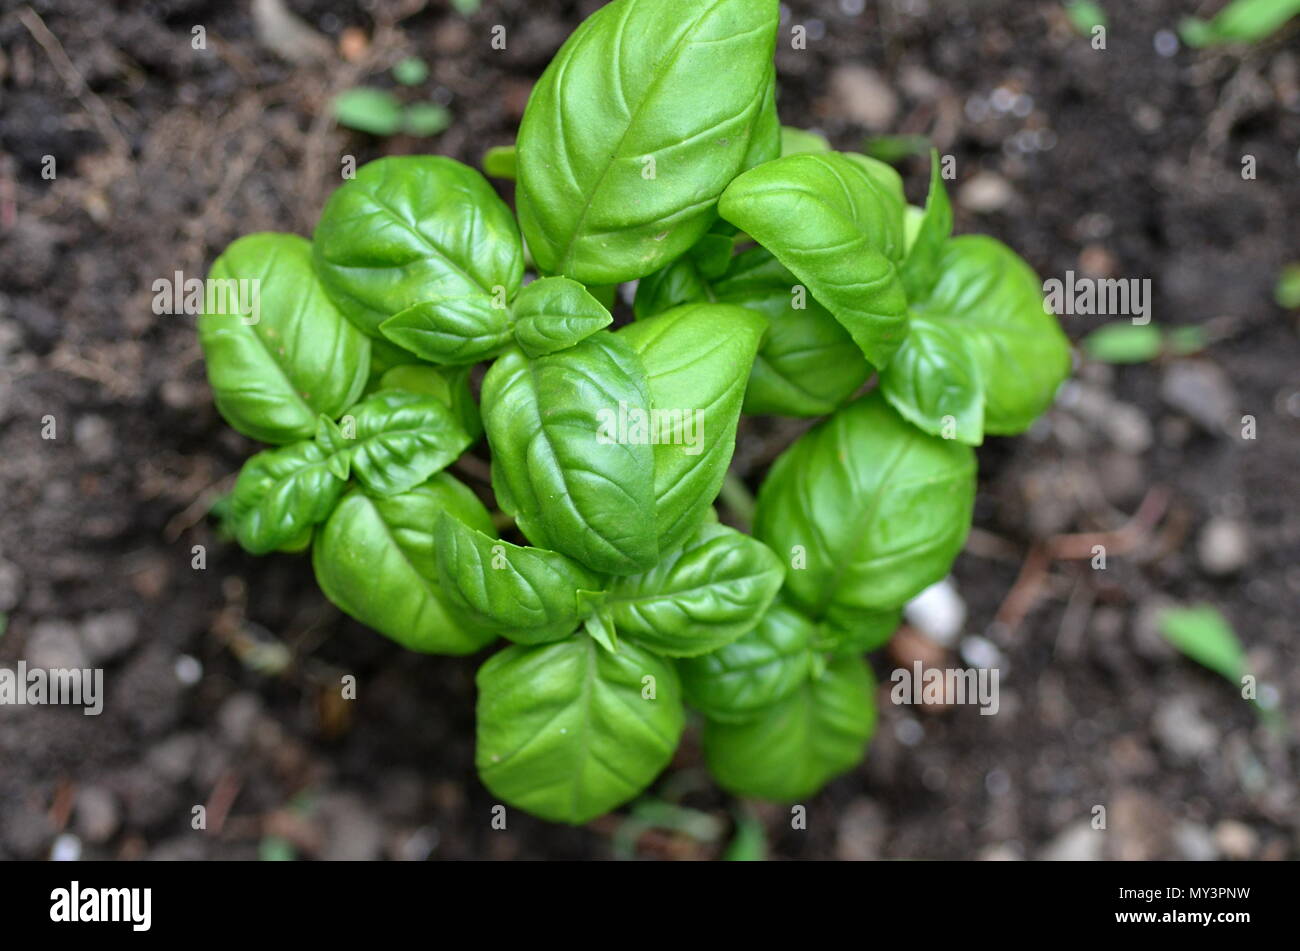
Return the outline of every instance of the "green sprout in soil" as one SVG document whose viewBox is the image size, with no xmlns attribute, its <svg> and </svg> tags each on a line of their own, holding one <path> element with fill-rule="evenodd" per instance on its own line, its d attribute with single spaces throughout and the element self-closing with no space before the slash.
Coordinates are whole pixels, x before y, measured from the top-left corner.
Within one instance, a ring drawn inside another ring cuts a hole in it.
<svg viewBox="0 0 1300 951">
<path fill-rule="evenodd" d="M 1300 13 L 1300 0 L 1235 0 L 1209 21 L 1190 17 L 1180 22 L 1179 31 L 1184 42 L 1190 47 L 1197 48 L 1230 44 L 1246 44 L 1259 42 L 1266 39 L 1279 30 L 1290 19 Z"/>
<path fill-rule="evenodd" d="M 451 124 L 451 115 L 446 108 L 432 101 L 420 101 L 405 103 L 393 91 L 374 87 L 357 87 L 340 94 L 332 104 L 335 119 L 340 125 L 373 135 L 383 137 L 404 133 L 420 137 L 429 137 L 445 130 Z M 428 67 L 421 59 L 409 57 L 397 62 L 392 71 L 393 78 L 403 86 L 416 87 L 428 78 Z"/>
</svg>

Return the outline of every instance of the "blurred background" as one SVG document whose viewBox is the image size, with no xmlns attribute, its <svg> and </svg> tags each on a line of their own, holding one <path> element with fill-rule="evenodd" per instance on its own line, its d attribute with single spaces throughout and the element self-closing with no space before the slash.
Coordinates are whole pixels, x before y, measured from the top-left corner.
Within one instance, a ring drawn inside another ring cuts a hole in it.
<svg viewBox="0 0 1300 951">
<path fill-rule="evenodd" d="M 436 151 L 476 165 L 487 148 L 511 143 L 532 84 L 571 29 L 600 3 L 532 0 L 153 0 L 2 0 L 0 11 L 0 664 L 105 668 L 106 708 L 0 707 L 0 858 L 706 858 L 761 854 L 776 858 L 1294 858 L 1300 855 L 1296 739 L 1300 731 L 1300 340 L 1300 20 L 1250 41 L 1189 48 L 1183 17 L 1217 13 L 1219 0 L 967 0 L 789 0 L 777 49 L 781 119 L 897 164 L 915 204 L 924 201 L 929 142 L 955 159 L 956 231 L 992 233 L 1024 255 L 1041 276 L 1150 280 L 1152 324 L 1085 315 L 1061 318 L 1079 350 L 1075 375 L 1030 434 L 983 445 L 975 527 L 947 585 L 874 660 L 878 676 L 913 662 L 1001 669 L 1001 712 L 893 706 L 882 687 L 879 728 L 866 762 L 808 803 L 808 829 L 792 830 L 786 808 L 733 802 L 710 783 L 692 730 L 672 766 L 640 802 L 578 830 L 545 824 L 512 809 L 506 831 L 490 828 L 492 799 L 473 773 L 473 660 L 412 655 L 344 617 L 319 595 L 306 557 L 252 558 L 219 537 L 207 512 L 253 447 L 214 412 L 191 317 L 153 314 L 153 281 L 202 274 L 229 240 L 255 230 L 310 232 L 346 158 Z M 752 485 L 806 424 L 758 419 L 743 423 L 733 469 Z M 483 490 L 485 466 L 466 460 L 456 474 Z M 1257 704 L 1242 701 L 1239 673 L 1257 677 Z M 357 700 L 339 700 L 339 677 L 357 675 Z M 193 806 L 206 806 L 207 830 L 191 830 Z M 1093 544 L 1107 546 L 1106 569 L 1092 567 Z M 1106 807 L 1106 831 L 1093 830 L 1094 806 Z M 57 439 L 41 439 L 44 417 L 57 421 Z M 792 26 L 804 26 L 806 49 L 792 48 Z"/>
</svg>

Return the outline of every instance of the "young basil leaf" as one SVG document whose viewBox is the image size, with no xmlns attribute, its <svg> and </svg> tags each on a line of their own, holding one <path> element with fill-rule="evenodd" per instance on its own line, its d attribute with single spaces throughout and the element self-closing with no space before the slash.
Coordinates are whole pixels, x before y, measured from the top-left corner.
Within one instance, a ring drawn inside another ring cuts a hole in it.
<svg viewBox="0 0 1300 951">
<path fill-rule="evenodd" d="M 707 302 L 712 300 L 712 288 L 700 271 L 698 263 L 687 253 L 662 269 L 640 279 L 637 284 L 633 305 L 634 317 L 638 320 L 646 319 L 687 303 Z"/>
<path fill-rule="evenodd" d="M 450 611 L 438 582 L 432 529 L 439 514 L 444 511 L 485 534 L 494 531 L 490 515 L 470 489 L 445 473 L 439 473 L 423 484 L 398 495 L 377 499 L 355 488 L 345 496 L 317 534 L 311 555 L 318 584 L 328 599 L 347 614 L 414 651 L 468 655 L 494 639 L 492 631 L 464 623 Z"/>
<path fill-rule="evenodd" d="M 318 431 L 317 440 L 327 452 L 347 460 L 353 473 L 366 488 L 379 495 L 393 495 L 403 492 L 424 481 L 456 459 L 468 446 L 471 440 L 456 418 L 449 406 L 436 397 L 403 390 L 381 390 L 352 407 L 340 421 L 342 425 L 323 425 Z"/>
<path fill-rule="evenodd" d="M 793 274 L 764 248 L 752 248 L 734 258 L 726 275 L 713 285 L 712 292 L 717 301 L 743 306 L 763 314 L 769 323 L 751 371 L 743 408 L 744 413 L 801 416 L 827 416 L 856 392 L 866 380 L 871 368 L 844 327 L 800 286 Z"/>
<path fill-rule="evenodd" d="M 727 272 L 732 262 L 736 241 L 735 234 L 718 234 L 710 232 L 706 234 L 687 252 L 687 256 L 692 260 L 702 278 L 710 281 L 719 279 Z"/>
<path fill-rule="evenodd" d="M 900 274 L 909 301 L 919 300 L 928 295 L 938 278 L 939 260 L 945 245 L 951 235 L 953 224 L 953 213 L 942 178 L 938 150 L 931 149 L 931 177 L 927 201 L 914 238 L 908 245 L 907 255 L 903 262 Z"/>
<path fill-rule="evenodd" d="M 421 303 L 441 300 L 460 322 L 490 326 L 493 320 L 505 320 L 504 304 L 519 288 L 523 272 L 523 251 L 513 216 L 483 176 L 467 166 L 442 156 L 399 156 L 370 161 L 328 199 L 314 234 L 315 269 L 339 309 L 360 329 L 373 337 L 381 337 L 380 323 Z"/>
<path fill-rule="evenodd" d="M 382 322 L 379 329 L 386 338 L 409 352 L 434 363 L 449 365 L 467 365 L 493 358 L 511 342 L 510 322 L 503 293 L 489 299 L 480 294 L 458 297 L 442 297 L 418 302 Z"/>
<path fill-rule="evenodd" d="M 737 640 L 712 653 L 682 660 L 678 666 L 687 702 L 713 720 L 739 722 L 761 715 L 764 709 L 788 697 L 809 678 L 812 668 L 812 645 L 817 624 L 780 600 L 776 600 L 762 617 L 756 627 Z"/>
<path fill-rule="evenodd" d="M 570 347 L 612 323 L 612 315 L 582 284 L 564 277 L 546 277 L 526 285 L 512 304 L 515 339 L 528 357 L 539 357 Z"/>
<path fill-rule="evenodd" d="M 902 204 L 883 171 L 875 170 L 866 158 L 828 152 L 795 154 L 759 166 L 734 179 L 719 202 L 720 215 L 769 249 L 845 327 L 868 359 L 878 367 L 885 367 L 907 332 L 907 302 L 897 270 L 904 248 Z"/>
<path fill-rule="evenodd" d="M 483 432 L 480 412 L 469 385 L 470 366 L 436 367 L 419 364 L 406 364 L 393 367 L 384 373 L 379 382 L 378 389 L 401 390 L 435 397 L 451 409 L 457 421 L 469 436 L 472 442 L 477 441 Z"/>
<path fill-rule="evenodd" d="M 484 174 L 494 178 L 500 178 L 513 181 L 517 176 L 517 158 L 515 145 L 490 147 L 483 157 L 482 163 Z"/>
<path fill-rule="evenodd" d="M 927 436 L 901 419 L 875 392 L 844 407 L 804 435 L 775 462 L 759 493 L 753 534 L 791 563 L 785 587 L 795 606 L 837 630 L 849 632 L 879 612 L 895 609 L 945 574 L 963 544 L 970 524 L 975 490 L 975 456 L 967 445 Z"/>
<path fill-rule="evenodd" d="M 596 576 L 574 561 L 558 553 L 542 549 L 516 546 L 470 527 L 444 512 L 436 523 L 435 536 L 439 583 L 451 604 L 473 623 L 522 644 L 544 643 L 571 635 L 586 613 L 579 608 L 577 591 L 596 588 L 599 582 Z"/>
<path fill-rule="evenodd" d="M 230 497 L 230 516 L 228 522 L 242 547 L 254 554 L 263 554 L 295 545 L 305 533 L 310 537 L 311 527 L 328 517 L 346 486 L 345 478 L 339 478 L 326 468 L 324 451 L 310 440 L 255 454 L 243 466 Z"/>
<path fill-rule="evenodd" d="M 534 88 L 519 130 L 517 203 L 522 230 L 534 259 L 545 274 L 563 274 L 587 284 L 617 283 L 652 273 L 683 253 L 708 229 L 719 194 L 747 162 L 758 161 L 771 146 L 768 112 L 778 8 L 777 0 L 616 0 L 592 14 L 563 45 Z M 718 63 L 726 63 L 727 83 L 717 83 Z M 761 150 L 750 151 L 756 134 L 764 141 Z"/>
<path fill-rule="evenodd" d="M 766 317 L 768 325 L 752 368 L 743 406 L 744 413 L 801 416 L 829 415 L 863 385 L 871 369 L 846 329 L 799 284 L 797 278 L 763 247 L 754 247 L 728 259 L 726 271 L 715 279 L 706 278 L 694 250 L 665 268 L 638 281 L 633 313 L 639 321 L 686 303 L 709 301 L 743 306 Z"/>
<path fill-rule="evenodd" d="M 608 595 L 614 626 L 622 636 L 660 654 L 673 657 L 689 657 L 715 650 L 733 641 L 752 629 L 780 589 L 785 572 L 783 563 L 759 541 L 723 525 L 706 523 L 699 527 L 681 549 L 668 553 L 650 572 L 615 580 Z"/>
<path fill-rule="evenodd" d="M 209 274 L 204 309 L 197 322 L 199 341 L 205 355 L 207 374 L 218 410 L 234 429 L 256 439 L 276 445 L 311 437 L 318 414 L 336 415 L 361 395 L 370 368 L 370 342 L 342 317 L 311 270 L 311 244 L 295 234 L 259 233 L 237 239 L 218 257 Z"/>
<path fill-rule="evenodd" d="M 1070 370 L 1070 347 L 1054 316 L 1044 309 L 1041 285 L 1031 269 L 1014 252 L 992 238 L 971 235 L 946 241 L 937 265 L 939 278 L 928 296 L 913 303 L 913 332 L 902 352 L 881 375 L 883 393 L 904 416 L 928 432 L 978 444 L 983 433 L 1006 435 L 1022 432 L 1051 404 L 1057 389 Z M 977 431 L 974 403 L 983 392 L 983 426 Z M 951 415 L 957 423 L 955 434 L 944 416 Z M 942 386 L 933 377 L 940 370 L 944 373 Z"/>
<path fill-rule="evenodd" d="M 495 796 L 550 821 L 581 824 L 616 807 L 640 793 L 670 761 L 685 723 L 680 684 L 672 664 L 628 643 L 614 653 L 604 649 L 583 633 L 556 643 L 536 646 L 511 646 L 493 656 L 479 669 L 476 762 L 482 781 Z"/>
<path fill-rule="evenodd" d="M 617 653 L 619 649 L 619 644 L 610 609 L 602 605 L 587 615 L 584 621 L 584 630 L 586 634 L 606 651 L 612 653 Z"/>
<path fill-rule="evenodd" d="M 493 486 L 502 509 L 515 517 L 522 532 L 536 545 L 566 554 L 592 569 L 609 574 L 632 574 L 654 565 L 658 554 L 655 532 L 655 455 L 648 443 L 619 439 L 603 422 L 623 408 L 652 406 L 645 370 L 630 345 L 610 332 L 602 331 L 569 349 L 530 361 L 517 349 L 507 351 L 489 370 L 482 385 L 483 419 L 493 458 Z"/>
<path fill-rule="evenodd" d="M 719 491 L 735 446 L 735 433 L 748 376 L 765 325 L 762 317 L 744 308 L 720 304 L 690 304 L 622 328 L 616 335 L 627 342 L 644 363 L 650 398 L 649 435 L 653 442 L 655 511 L 654 522 L 661 552 L 680 546 L 707 514 Z"/>
<path fill-rule="evenodd" d="M 876 716 L 872 675 L 861 657 L 840 656 L 831 660 L 820 677 L 807 679 L 793 694 L 740 723 L 707 720 L 702 740 L 708 765 L 721 787 L 734 794 L 790 802 L 811 795 L 832 778 L 856 765 L 862 758 L 875 726 Z"/>
<path fill-rule="evenodd" d="M 927 433 L 955 439 L 969 445 L 981 445 L 984 431 L 984 375 L 960 328 L 952 323 L 913 317 L 906 341 L 881 376 L 881 392 L 902 416 Z"/>
<path fill-rule="evenodd" d="M 804 153 L 828 152 L 832 150 L 828 140 L 822 134 L 782 125 L 780 132 L 781 136 L 781 144 L 780 155 L 785 156 Z"/>
</svg>

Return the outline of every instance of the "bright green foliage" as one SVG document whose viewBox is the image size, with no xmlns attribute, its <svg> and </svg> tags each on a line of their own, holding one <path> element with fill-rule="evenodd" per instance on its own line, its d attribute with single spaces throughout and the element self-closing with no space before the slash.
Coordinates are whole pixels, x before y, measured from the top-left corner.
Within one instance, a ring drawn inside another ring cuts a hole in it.
<svg viewBox="0 0 1300 951">
<path fill-rule="evenodd" d="M 198 328 L 217 408 L 236 429 L 271 446 L 250 456 L 219 512 L 237 541 L 251 553 L 309 551 L 320 589 L 342 611 L 411 650 L 466 655 L 507 640 L 478 670 L 477 769 L 500 801 L 553 821 L 582 824 L 641 795 L 673 758 L 691 707 L 702 717 L 704 757 L 720 785 L 736 795 L 800 801 L 860 762 L 875 726 L 874 685 L 863 655 L 888 641 L 908 600 L 949 572 L 970 528 L 975 492 L 975 446 L 988 434 L 1021 433 L 1048 407 L 1069 366 L 1069 349 L 1029 267 L 1007 248 L 983 236 L 952 237 L 953 217 L 936 154 L 924 208 L 908 206 L 900 173 L 871 156 L 833 151 L 823 136 L 780 125 L 775 92 L 776 0 L 612 0 L 575 31 L 533 89 L 516 145 L 490 150 L 483 165 L 494 178 L 517 178 L 516 216 L 479 172 L 443 156 L 387 157 L 363 166 L 328 198 L 312 240 L 275 233 L 239 238 L 215 262 L 210 276 L 246 295 L 210 295 Z M 732 464 L 741 412 L 815 418 L 772 464 L 754 502 Z M 1187 652 L 1223 673 L 1241 666 L 1222 639 L 1173 619 L 1167 629 Z M 371 131 L 410 130 L 412 106 L 380 119 L 371 96 Z M 743 822 L 733 856 L 762 854 L 761 830 Z M 722 523 L 714 507 L 726 484 L 724 514 L 754 524 L 750 535 Z M 411 85 L 425 81 L 418 62 L 403 61 L 396 78 Z M 645 798 L 632 808 L 635 822 L 668 814 Z M 1162 341 L 1171 353 L 1202 345 L 1189 332 Z M 620 302 L 638 279 L 630 323 Z"/>
</svg>

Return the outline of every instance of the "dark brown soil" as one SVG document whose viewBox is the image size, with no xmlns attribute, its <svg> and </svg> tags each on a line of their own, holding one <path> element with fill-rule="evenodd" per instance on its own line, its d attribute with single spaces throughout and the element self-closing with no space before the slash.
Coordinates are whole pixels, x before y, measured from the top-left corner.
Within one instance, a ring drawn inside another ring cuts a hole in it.
<svg viewBox="0 0 1300 951">
<path fill-rule="evenodd" d="M 344 157 L 435 150 L 475 164 L 486 147 L 510 142 L 531 84 L 570 29 L 599 3 L 491 0 L 467 20 L 442 3 L 291 2 L 334 51 L 327 59 L 292 66 L 260 41 L 244 3 L 1 0 L 0 26 L 0 611 L 9 616 L 0 661 L 103 658 L 108 700 L 100 718 L 61 708 L 0 708 L 0 858 L 44 858 L 70 832 L 86 857 L 256 857 L 288 846 L 300 857 L 513 858 L 714 857 L 724 848 L 735 806 L 707 780 L 693 733 L 652 794 L 715 820 L 690 833 L 627 823 L 628 810 L 575 830 L 512 814 L 506 832 L 490 828 L 492 799 L 473 775 L 473 660 L 415 656 L 343 617 L 318 594 L 306 558 L 252 558 L 218 536 L 204 513 L 254 446 L 228 429 L 212 407 L 191 318 L 153 315 L 151 283 L 178 270 L 199 277 L 228 240 L 259 229 L 309 232 Z M 884 131 L 928 134 L 956 160 L 958 231 L 991 233 L 1018 249 L 1045 278 L 1077 272 L 1152 281 L 1156 323 L 1204 326 L 1210 339 L 1191 401 L 1170 400 L 1174 359 L 1117 368 L 1083 364 L 1068 395 L 1029 435 L 984 446 L 975 534 L 953 573 L 968 610 L 963 647 L 947 651 L 912 632 L 876 659 L 880 675 L 913 658 L 999 652 L 1003 681 L 999 716 L 961 707 L 933 714 L 881 702 L 881 725 L 866 764 L 808 803 L 808 829 L 792 830 L 785 809 L 758 805 L 776 858 L 1300 856 L 1295 739 L 1300 730 L 1300 511 L 1300 353 L 1296 318 L 1271 302 L 1277 273 L 1300 253 L 1300 45 L 1295 27 L 1249 51 L 1157 54 L 1153 38 L 1190 8 L 1172 0 L 1113 4 L 1105 51 L 1070 31 L 1057 3 L 994 0 L 958 5 L 927 0 L 790 1 L 778 61 L 784 122 L 824 130 L 840 148 L 860 148 L 867 131 L 854 110 L 883 111 Z M 1215 603 L 1233 623 L 1262 682 L 1277 691 L 1289 733 L 1270 732 L 1234 688 L 1167 648 L 1150 619 L 1164 601 Z M 455 123 L 434 140 L 372 138 L 333 127 L 330 96 L 365 80 L 387 84 L 387 66 L 411 53 L 431 64 L 426 91 L 447 102 Z M 1030 552 L 1055 535 L 1117 530 L 1147 500 L 1139 526 L 1111 543 L 1106 571 L 1062 559 L 1035 573 Z M 742 429 L 735 465 L 753 485 L 799 427 L 757 420 Z M 1225 520 L 1250 551 L 1227 575 L 1196 543 L 1211 518 Z M 1257 439 L 1197 422 L 1218 399 L 1232 419 L 1254 416 Z M 996 89 L 1033 98 L 1026 115 L 987 113 Z M 344 61 L 339 39 L 352 26 L 370 41 L 360 63 Z M 928 164 L 920 157 L 902 163 L 912 200 L 922 199 Z M 849 68 L 872 68 L 896 91 L 895 109 Z M 334 701 L 342 674 L 358 677 L 357 702 Z M 1107 808 L 1107 833 L 1083 834 L 1097 804 Z M 1064 317 L 1075 340 L 1104 319 Z M 192 807 L 207 806 L 208 832 L 191 831 Z M 793 24 L 808 27 L 807 50 L 789 48 Z M 507 49 L 488 45 L 495 24 L 507 27 Z M 1255 156 L 1258 176 L 1242 180 L 1242 156 Z M 194 26 L 206 29 L 206 50 L 192 48 Z"/>
</svg>

